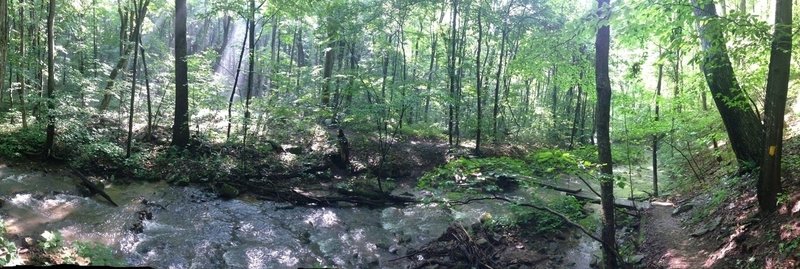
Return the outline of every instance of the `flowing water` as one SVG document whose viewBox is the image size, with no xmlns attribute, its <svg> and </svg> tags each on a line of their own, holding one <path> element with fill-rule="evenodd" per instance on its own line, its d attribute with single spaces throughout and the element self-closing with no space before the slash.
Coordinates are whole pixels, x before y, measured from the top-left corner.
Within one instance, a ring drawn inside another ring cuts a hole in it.
<svg viewBox="0 0 800 269">
<path fill-rule="evenodd" d="M 496 216 L 508 214 L 508 206 L 494 203 L 477 203 L 457 207 L 451 211 L 428 203 L 402 208 L 369 209 L 356 207 L 346 208 L 324 208 L 292 207 L 287 204 L 249 199 L 223 200 L 217 199 L 215 194 L 197 187 L 178 187 L 160 183 L 138 183 L 122 186 L 108 186 L 105 190 L 121 207 L 114 207 L 99 197 L 87 198 L 80 195 L 76 187 L 78 180 L 59 169 L 44 169 L 35 170 L 2 166 L 0 170 L 0 198 L 6 201 L 0 212 L 0 216 L 5 220 L 9 233 L 37 238 L 44 231 L 60 231 L 67 241 L 90 241 L 104 243 L 116 250 L 132 265 L 146 265 L 158 268 L 293 268 L 301 266 L 335 266 L 345 268 L 402 268 L 408 265 L 406 260 L 388 261 L 405 255 L 407 250 L 419 247 L 439 237 L 454 220 L 468 224 L 476 221 L 486 211 Z M 598 246 L 583 238 L 565 256 L 575 268 L 586 268 Z M 152 212 L 152 219 L 139 220 L 141 210 Z M 141 234 L 130 230 L 137 223 L 141 223 Z M 419 195 L 432 195 L 424 192 L 415 192 Z"/>
</svg>

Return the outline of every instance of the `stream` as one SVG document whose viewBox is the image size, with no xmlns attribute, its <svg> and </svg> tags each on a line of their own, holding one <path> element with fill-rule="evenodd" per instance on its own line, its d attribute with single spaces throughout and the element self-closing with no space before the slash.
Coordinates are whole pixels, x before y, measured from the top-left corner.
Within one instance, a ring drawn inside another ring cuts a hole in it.
<svg viewBox="0 0 800 269">
<path fill-rule="evenodd" d="M 293 207 L 288 204 L 250 199 L 221 200 L 213 193 L 198 187 L 177 187 L 162 182 L 154 183 L 140 182 L 122 186 L 107 186 L 105 190 L 121 207 L 114 207 L 99 197 L 83 197 L 77 189 L 77 179 L 60 169 L 10 167 L 0 164 L 0 198 L 6 202 L 0 209 L 0 216 L 5 222 L 9 233 L 38 239 L 43 231 L 60 231 L 66 241 L 90 241 L 109 245 L 131 265 L 150 266 L 157 268 L 284 268 L 334 266 L 344 268 L 406 268 L 410 263 L 407 259 L 391 260 L 405 255 L 408 250 L 418 248 L 436 239 L 455 221 L 468 225 L 476 222 L 483 213 L 488 212 L 495 216 L 509 215 L 509 206 L 495 202 L 471 203 L 448 210 L 432 204 L 421 204 L 400 208 L 371 209 L 358 207 L 325 208 Z M 564 247 L 565 268 L 588 268 L 600 245 L 584 236 Z M 142 209 L 152 213 L 152 219 L 139 220 Z M 408 190 L 416 196 L 431 196 L 429 192 Z M 141 223 L 141 234 L 130 231 L 135 223 Z"/>
</svg>

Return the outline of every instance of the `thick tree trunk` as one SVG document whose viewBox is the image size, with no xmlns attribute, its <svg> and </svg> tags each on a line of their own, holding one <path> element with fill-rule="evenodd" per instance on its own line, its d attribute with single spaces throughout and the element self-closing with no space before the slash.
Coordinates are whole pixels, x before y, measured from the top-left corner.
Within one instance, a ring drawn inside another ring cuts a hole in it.
<svg viewBox="0 0 800 269">
<path fill-rule="evenodd" d="M 596 120 L 599 160 L 601 164 L 601 205 L 603 213 L 603 224 L 601 236 L 603 242 L 604 264 L 606 269 L 618 268 L 616 253 L 614 202 L 613 188 L 614 184 L 611 149 L 609 131 L 611 92 L 609 73 L 609 64 L 610 30 L 608 25 L 602 25 L 597 33 L 595 48 L 596 53 L 595 60 L 597 100 Z M 598 0 L 598 16 L 606 19 L 610 17 L 608 6 L 610 0 Z"/>
<path fill-rule="evenodd" d="M 776 0 L 775 16 L 776 20 L 775 30 L 772 44 L 765 101 L 765 149 L 762 150 L 763 156 L 761 164 L 760 175 L 757 187 L 759 206 L 762 213 L 773 213 L 777 208 L 777 195 L 781 190 L 781 165 L 784 119 L 790 71 L 792 43 L 792 0 Z"/>
<path fill-rule="evenodd" d="M 727 51 L 722 25 L 718 20 L 713 2 L 708 2 L 703 5 L 695 8 L 694 13 L 698 20 L 697 27 L 703 50 L 705 55 L 701 66 L 716 105 L 720 113 L 731 143 L 734 152 L 739 162 L 740 168 L 747 170 L 759 165 L 761 158 L 763 145 L 764 131 L 759 119 L 749 104 L 747 93 L 742 90 L 736 79 Z M 698 0 L 692 0 L 693 5 L 698 6 Z"/>
<path fill-rule="evenodd" d="M 53 116 L 55 105 L 55 100 L 53 99 L 53 95 L 55 86 L 54 55 L 54 34 L 55 2 L 57 0 L 49 0 L 47 24 L 47 68 L 48 72 L 47 79 L 47 89 L 46 98 L 47 104 L 47 118 L 46 137 L 43 154 L 46 160 L 52 157 L 52 151 L 55 135 L 55 117 Z"/>
<path fill-rule="evenodd" d="M 172 139 L 172 145 L 181 148 L 185 148 L 188 144 L 190 136 L 189 125 L 188 102 L 189 93 L 188 92 L 188 67 L 187 58 L 186 21 L 187 13 L 186 0 L 175 0 L 175 7 L 176 12 L 175 19 L 175 79 L 176 93 L 175 108 Z"/>
</svg>

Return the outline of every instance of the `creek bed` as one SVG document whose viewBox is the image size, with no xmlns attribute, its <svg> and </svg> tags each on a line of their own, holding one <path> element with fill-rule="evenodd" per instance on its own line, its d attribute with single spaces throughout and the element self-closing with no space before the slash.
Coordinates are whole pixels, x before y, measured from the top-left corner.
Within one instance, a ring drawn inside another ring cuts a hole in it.
<svg viewBox="0 0 800 269">
<path fill-rule="evenodd" d="M 492 202 L 479 202 L 457 206 L 450 210 L 431 204 L 419 204 L 402 208 L 371 209 L 358 207 L 319 208 L 309 207 L 293 207 L 288 204 L 244 198 L 231 200 L 219 200 L 215 194 L 202 188 L 170 186 L 163 182 L 149 183 L 145 182 L 106 187 L 106 191 L 121 207 L 114 207 L 102 199 L 82 197 L 77 189 L 77 179 L 58 169 L 31 169 L 0 166 L 0 199 L 7 201 L 0 211 L 10 234 L 38 238 L 43 231 L 60 231 L 67 241 L 91 241 L 109 245 L 131 265 L 144 265 L 160 268 L 289 268 L 316 266 L 333 266 L 345 268 L 406 268 L 410 262 L 405 259 L 391 261 L 437 238 L 455 221 L 471 225 L 486 211 L 497 217 L 509 213 L 508 205 Z M 567 268 L 583 268 L 599 246 L 580 238 L 565 253 Z M 152 213 L 152 219 L 139 220 L 142 210 Z M 130 229 L 140 222 L 140 233 Z M 414 195 L 433 195 L 429 193 L 414 191 Z"/>
</svg>

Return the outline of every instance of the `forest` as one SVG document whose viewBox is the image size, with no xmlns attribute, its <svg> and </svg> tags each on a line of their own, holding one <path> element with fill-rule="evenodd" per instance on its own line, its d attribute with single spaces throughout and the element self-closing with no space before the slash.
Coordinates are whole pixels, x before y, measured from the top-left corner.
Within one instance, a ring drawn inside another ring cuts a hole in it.
<svg viewBox="0 0 800 269">
<path fill-rule="evenodd" d="M 0 266 L 70 264 L 84 266 L 183 268 L 800 268 L 800 57 L 792 57 L 800 45 L 800 0 L 193 0 L 0 0 Z"/>
</svg>

